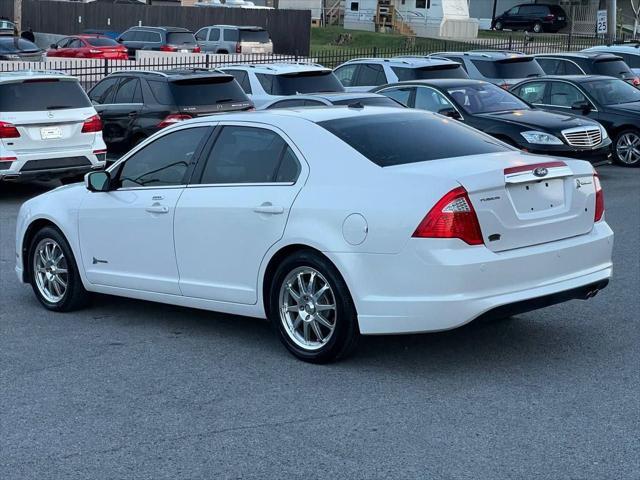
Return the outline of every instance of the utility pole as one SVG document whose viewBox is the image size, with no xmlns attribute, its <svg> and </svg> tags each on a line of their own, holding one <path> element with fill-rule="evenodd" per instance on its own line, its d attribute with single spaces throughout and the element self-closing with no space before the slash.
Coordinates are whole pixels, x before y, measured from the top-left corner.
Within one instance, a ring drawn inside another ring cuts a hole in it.
<svg viewBox="0 0 640 480">
<path fill-rule="evenodd" d="M 617 36 L 617 0 L 608 0 L 608 10 L 607 21 L 609 28 L 608 34 L 612 41 L 615 41 Z"/>
<path fill-rule="evenodd" d="M 19 35 L 22 30 L 22 0 L 13 0 L 14 6 L 13 21 L 15 24 Z"/>
</svg>

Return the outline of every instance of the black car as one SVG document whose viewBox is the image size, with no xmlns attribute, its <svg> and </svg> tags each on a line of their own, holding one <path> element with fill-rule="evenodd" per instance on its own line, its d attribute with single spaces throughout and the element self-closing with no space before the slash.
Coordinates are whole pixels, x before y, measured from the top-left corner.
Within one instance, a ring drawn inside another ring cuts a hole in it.
<svg viewBox="0 0 640 480">
<path fill-rule="evenodd" d="M 611 141 L 602 127 L 598 123 L 573 114 L 573 112 L 555 113 L 532 107 L 511 93 L 488 82 L 472 80 L 443 79 L 400 83 L 388 85 L 374 91 L 389 96 L 411 108 L 427 110 L 454 118 L 491 135 L 515 147 L 534 153 L 570 157 L 587 160 L 595 164 L 608 163 L 611 155 Z"/>
<path fill-rule="evenodd" d="M 170 52 L 197 53 L 201 52 L 194 35 L 190 30 L 178 27 L 142 27 L 132 27 L 121 34 L 117 39 L 118 42 L 124 45 L 128 48 L 130 58 L 135 58 L 137 50 L 146 50 Z"/>
<path fill-rule="evenodd" d="M 536 33 L 547 32 L 557 32 L 567 26 L 567 16 L 565 11 L 558 5 L 543 4 L 522 4 L 513 7 L 495 18 L 492 23 L 491 27 L 497 30 L 501 30 L 506 29 L 532 31 Z"/>
<path fill-rule="evenodd" d="M 104 141 L 111 150 L 129 149 L 160 129 L 186 119 L 218 113 L 253 109 L 253 105 L 233 76 L 221 73 L 204 71 L 176 71 L 163 72 L 123 71 L 109 75 L 93 87 L 88 94 L 102 120 Z"/>
<path fill-rule="evenodd" d="M 601 123 L 606 129 L 613 142 L 613 157 L 617 164 L 633 167 L 640 167 L 640 90 L 619 79 L 603 76 L 564 76 L 560 77 L 545 77 L 529 81 L 524 81 L 514 86 L 511 91 L 526 101 L 541 108 L 554 111 L 578 113 Z"/>
<path fill-rule="evenodd" d="M 295 95 L 289 98 L 280 98 L 269 103 L 261 107 L 260 110 L 287 108 L 311 107 L 324 106 L 350 106 L 354 107 L 375 106 L 383 106 L 390 107 L 403 108 L 405 106 L 387 96 L 374 93 L 360 92 L 336 92 L 334 93 L 304 94 Z"/>
<path fill-rule="evenodd" d="M 42 61 L 43 52 L 37 45 L 21 37 L 5 36 L 0 36 L 0 60 L 5 61 Z"/>
<path fill-rule="evenodd" d="M 565 53 L 545 54 L 534 55 L 534 57 L 547 75 L 556 75 L 560 76 L 569 75 L 602 75 L 620 78 L 635 86 L 640 86 L 640 79 L 630 68 L 626 63 L 621 56 L 612 53 L 592 52 L 569 52 Z"/>
</svg>

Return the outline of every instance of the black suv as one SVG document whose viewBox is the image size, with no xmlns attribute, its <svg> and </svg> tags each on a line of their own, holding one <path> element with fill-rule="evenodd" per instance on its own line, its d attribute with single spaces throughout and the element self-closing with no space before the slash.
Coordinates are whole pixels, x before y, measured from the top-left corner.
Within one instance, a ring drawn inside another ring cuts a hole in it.
<svg viewBox="0 0 640 480">
<path fill-rule="evenodd" d="M 539 54 L 534 56 L 539 64 L 547 75 L 602 75 L 616 77 L 622 79 L 635 86 L 640 86 L 640 80 L 625 62 L 622 57 L 612 53 L 592 52 L 571 52 L 569 53 Z"/>
<path fill-rule="evenodd" d="M 125 71 L 114 73 L 106 77 L 93 87 L 88 94 L 102 120 L 104 141 L 110 149 L 127 149 L 135 145 L 160 129 L 180 121 L 195 117 L 230 111 L 251 110 L 253 105 L 233 76 L 216 72 L 193 70 L 173 70 L 164 72 L 134 71 Z"/>
<path fill-rule="evenodd" d="M 567 16 L 564 10 L 558 5 L 540 4 L 522 4 L 513 7 L 509 10 L 498 16 L 492 21 L 492 28 L 499 30 L 505 29 L 532 31 L 536 33 L 547 32 L 557 32 L 567 26 Z"/>
<path fill-rule="evenodd" d="M 142 26 L 138 27 L 133 27 L 127 30 L 118 37 L 117 41 L 127 47 L 130 59 L 135 58 L 136 51 L 141 50 L 147 50 L 171 52 L 198 53 L 201 51 L 192 32 L 187 29 L 178 27 L 149 27 Z"/>
</svg>

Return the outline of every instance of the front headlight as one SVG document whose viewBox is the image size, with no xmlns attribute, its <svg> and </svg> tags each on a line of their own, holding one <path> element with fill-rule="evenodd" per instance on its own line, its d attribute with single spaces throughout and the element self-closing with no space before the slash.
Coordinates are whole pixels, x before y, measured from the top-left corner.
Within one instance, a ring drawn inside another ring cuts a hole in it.
<svg viewBox="0 0 640 480">
<path fill-rule="evenodd" d="M 603 126 L 600 126 L 600 128 L 602 135 L 602 140 L 604 140 L 608 138 L 608 134 L 606 130 Z"/>
<path fill-rule="evenodd" d="M 549 145 L 562 145 L 563 143 L 560 139 L 550 134 L 544 132 L 536 131 L 526 131 L 520 133 L 525 139 L 528 143 L 532 144 Z"/>
</svg>

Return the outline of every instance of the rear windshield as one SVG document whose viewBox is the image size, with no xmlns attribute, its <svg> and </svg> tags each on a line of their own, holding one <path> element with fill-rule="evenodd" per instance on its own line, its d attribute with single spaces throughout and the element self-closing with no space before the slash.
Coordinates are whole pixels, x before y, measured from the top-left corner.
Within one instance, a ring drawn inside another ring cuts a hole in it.
<svg viewBox="0 0 640 480">
<path fill-rule="evenodd" d="M 262 86 L 268 94 L 275 95 L 292 95 L 300 93 L 339 92 L 343 92 L 344 88 L 332 71 L 314 71 L 301 73 L 276 75 L 260 74 L 256 75 Z"/>
<path fill-rule="evenodd" d="M 335 101 L 331 102 L 335 105 L 346 105 L 359 104 L 365 106 L 376 106 L 399 107 L 403 107 L 405 106 L 396 101 L 388 97 L 384 96 L 376 97 L 353 98 Z"/>
<path fill-rule="evenodd" d="M 405 111 L 401 113 L 393 113 L 343 118 L 320 122 L 321 126 L 342 140 L 378 166 L 385 167 L 462 156 L 510 151 L 508 147 L 498 143 L 495 139 L 470 128 L 457 121 L 444 118 L 430 113 Z"/>
<path fill-rule="evenodd" d="M 472 62 L 478 69 L 482 75 L 488 78 L 505 79 L 514 79 L 534 77 L 546 75 L 538 63 L 532 58 L 513 58 L 513 59 L 494 61 L 472 60 Z"/>
<path fill-rule="evenodd" d="M 617 59 L 615 60 L 608 60 L 596 61 L 594 67 L 595 73 L 608 76 L 613 76 L 621 78 L 626 78 L 635 77 L 634 73 L 630 70 L 629 66 L 622 60 Z"/>
<path fill-rule="evenodd" d="M 179 106 L 196 106 L 213 105 L 231 102 L 247 102 L 249 101 L 246 95 L 234 78 L 218 77 L 220 78 L 193 79 L 170 82 L 170 89 L 176 104 Z"/>
<path fill-rule="evenodd" d="M 167 34 L 167 44 L 174 45 L 192 44 L 196 44 L 196 42 L 194 34 L 189 32 L 171 32 Z"/>
<path fill-rule="evenodd" d="M 39 47 L 33 43 L 29 41 L 22 38 L 16 37 L 0 37 L 0 51 L 7 51 L 11 52 L 20 51 L 39 51 Z"/>
<path fill-rule="evenodd" d="M 91 103 L 86 94 L 77 81 L 67 80 L 32 80 L 19 83 L 12 83 L 0 84 L 0 111 L 17 112 L 56 110 L 82 108 L 90 107 Z"/>
<path fill-rule="evenodd" d="M 263 30 L 239 30 L 240 37 L 240 41 L 249 42 L 253 42 L 268 43 L 270 39 L 267 31 Z"/>
<path fill-rule="evenodd" d="M 400 81 L 406 81 L 441 78 L 468 78 L 468 76 L 460 64 L 453 64 L 451 65 L 443 65 L 436 67 L 408 68 L 404 67 L 392 67 L 392 70 L 396 75 Z"/>
<path fill-rule="evenodd" d="M 90 45 L 98 47 L 102 47 L 115 46 L 120 45 L 115 40 L 108 38 L 104 38 L 100 37 L 102 38 L 87 38 L 85 39 Z"/>
</svg>

